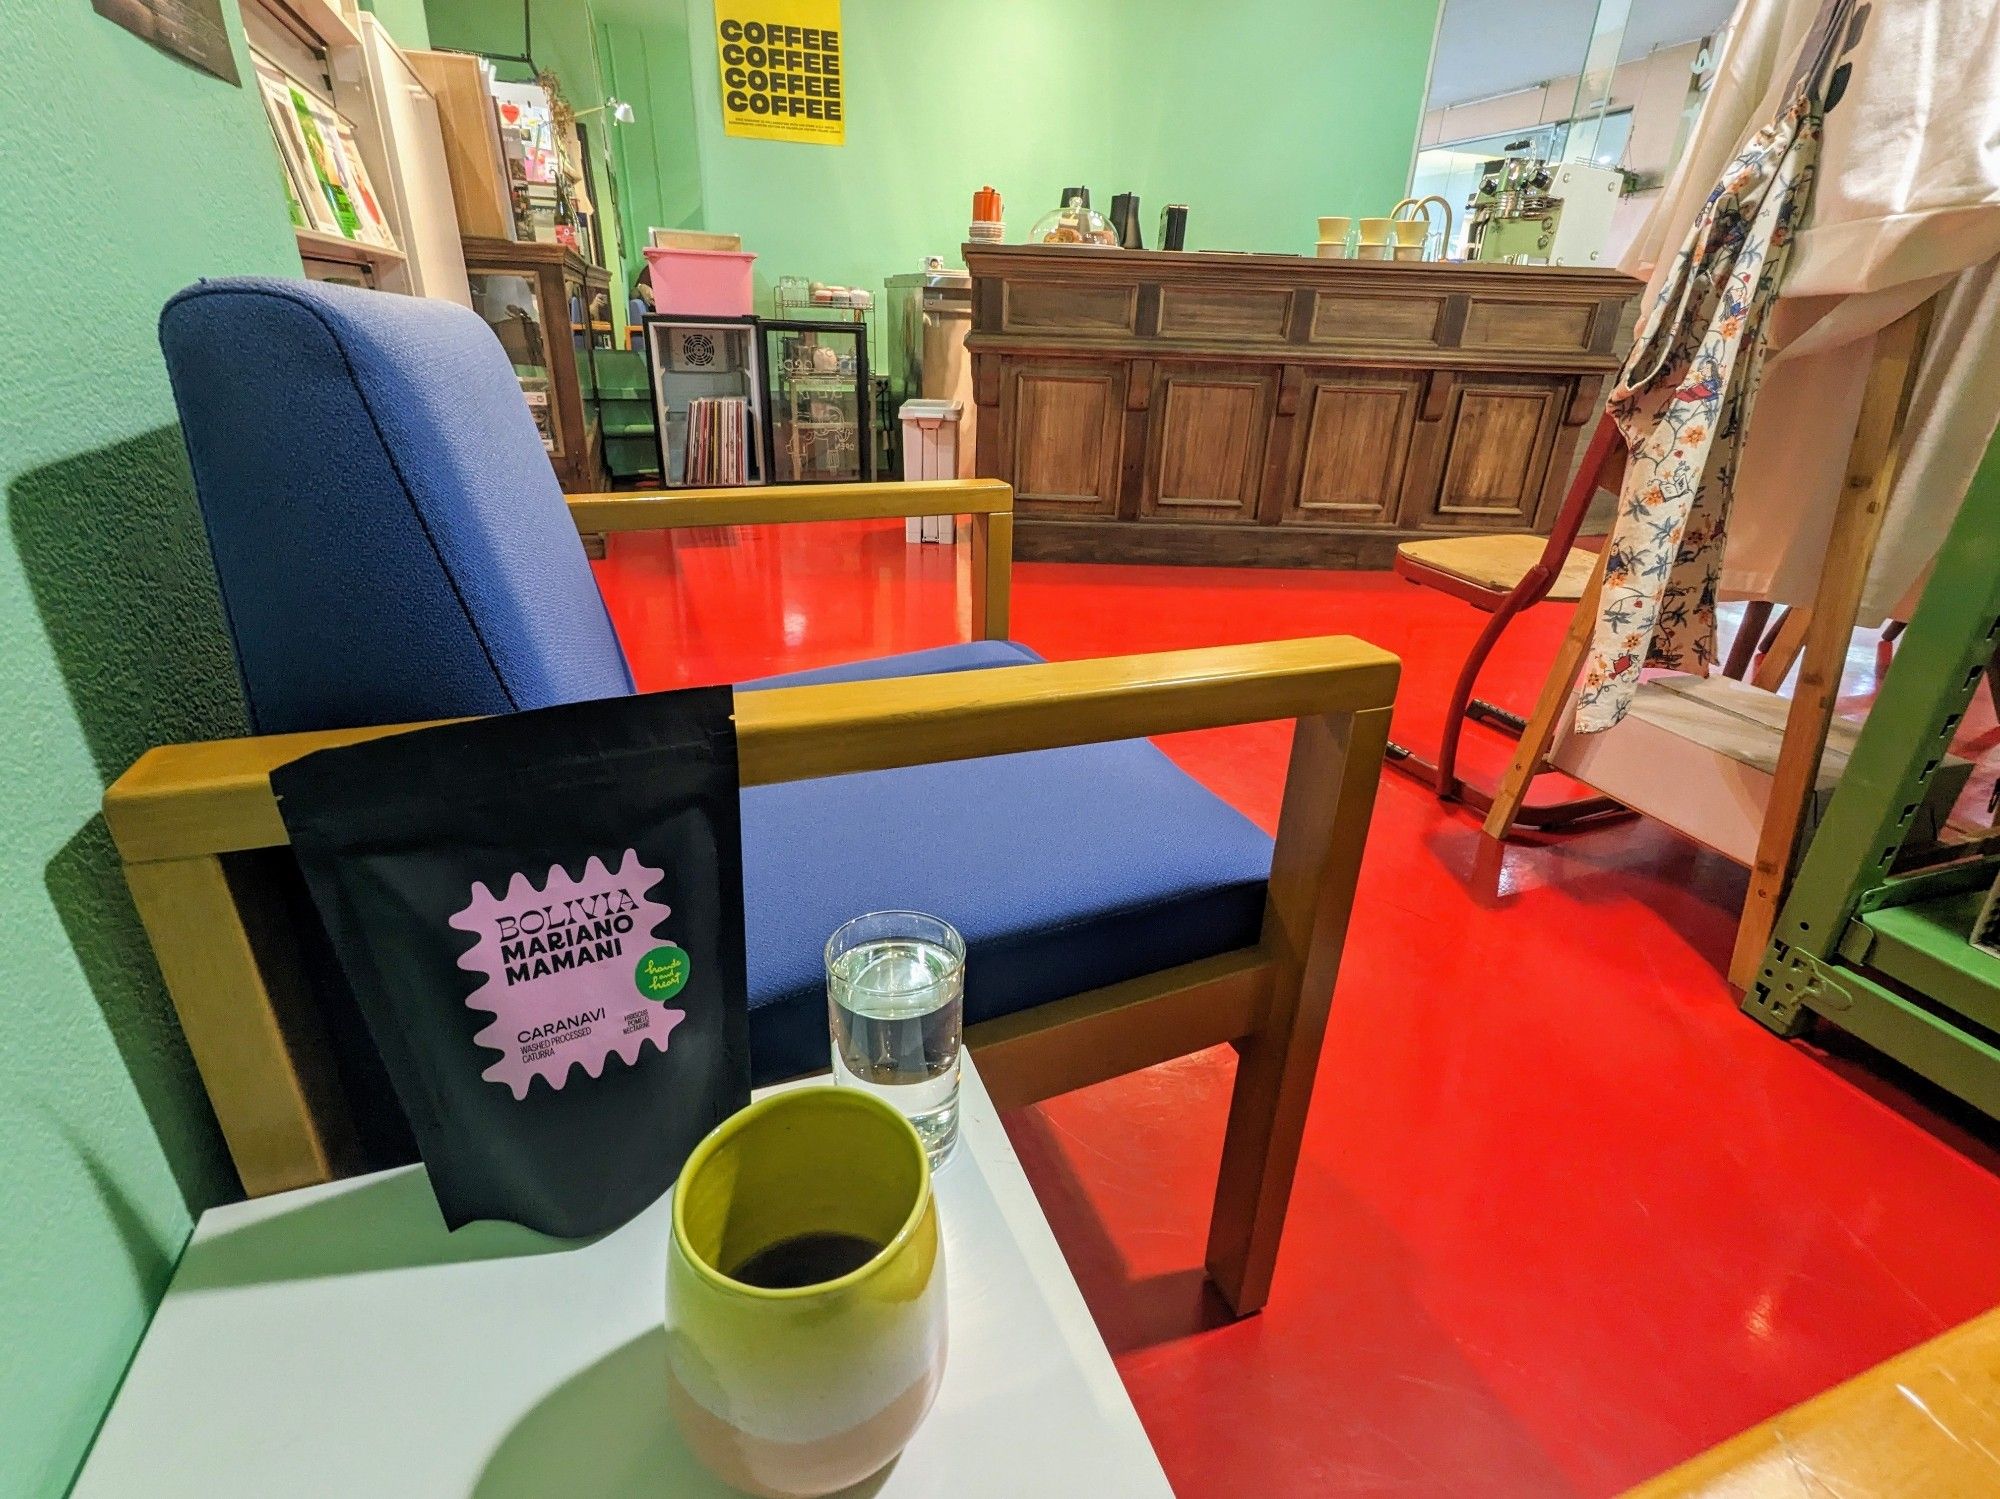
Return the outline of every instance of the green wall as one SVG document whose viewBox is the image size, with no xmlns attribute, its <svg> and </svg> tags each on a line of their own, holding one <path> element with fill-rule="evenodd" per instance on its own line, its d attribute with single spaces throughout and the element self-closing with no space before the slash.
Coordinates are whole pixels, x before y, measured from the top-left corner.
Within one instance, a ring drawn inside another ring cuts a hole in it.
<svg viewBox="0 0 2000 1499">
<path fill-rule="evenodd" d="M 959 0 L 843 0 L 849 122 L 843 148 L 729 138 L 722 133 L 710 0 L 537 0 L 535 52 L 578 99 L 614 94 L 632 103 L 638 119 L 611 134 L 627 260 L 635 270 L 650 225 L 734 231 L 757 253 L 761 288 L 785 273 L 879 288 L 885 276 L 918 267 L 927 253 L 957 256 L 974 189 L 989 181 L 1004 194 L 1010 234 L 1022 238 L 1068 184 L 1087 183 L 1101 209 L 1118 190 L 1139 192 L 1149 244 L 1165 202 L 1191 205 L 1190 247 L 1310 252 L 1318 214 L 1386 213 L 1404 191 L 1425 90 L 1438 0 Z M 517 0 L 428 0 L 432 34 L 440 44 L 501 52 L 521 49 Z M 596 20 L 595 58 L 577 35 Z"/>
<path fill-rule="evenodd" d="M 0 1035 L 0 1496 L 60 1493 L 114 1389 L 198 1209 L 230 1193 L 234 1181 L 96 811 L 103 785 L 153 742 L 242 732 L 238 692 L 154 330 L 161 303 L 176 289 L 205 274 L 298 273 L 269 135 L 254 95 L 189 68 L 76 3 L 0 3 L 0 139 L 14 143 L 0 178 L 0 212 L 9 236 L 0 302 L 0 489 L 7 517 L 0 569 Z"/>
<path fill-rule="evenodd" d="M 618 173 L 626 260 L 637 272 L 650 227 L 702 228 L 702 191 L 687 15 L 684 0 L 593 0 L 599 22 L 600 52 L 607 91 L 634 105 L 635 122 L 616 129 L 611 138 Z"/>
<path fill-rule="evenodd" d="M 727 137 L 722 133 L 711 0 L 687 0 L 703 228 L 740 233 L 758 260 L 761 287 L 788 273 L 879 289 L 885 275 L 918 268 L 927 252 L 957 258 L 975 189 L 988 182 L 1002 192 L 1010 237 L 1021 239 L 1068 185 L 1086 183 L 1100 212 L 1118 191 L 1138 192 L 1149 246 L 1164 203 L 1190 204 L 1189 247 L 1311 253 L 1317 215 L 1386 213 L 1402 195 L 1420 118 L 1437 0 L 992 0 L 941 7 L 930 0 L 843 0 L 848 125 L 844 148 Z"/>
<path fill-rule="evenodd" d="M 406 50 L 428 50 L 432 46 L 424 0 L 361 0 L 362 6 L 376 15 L 397 45 Z"/>
</svg>

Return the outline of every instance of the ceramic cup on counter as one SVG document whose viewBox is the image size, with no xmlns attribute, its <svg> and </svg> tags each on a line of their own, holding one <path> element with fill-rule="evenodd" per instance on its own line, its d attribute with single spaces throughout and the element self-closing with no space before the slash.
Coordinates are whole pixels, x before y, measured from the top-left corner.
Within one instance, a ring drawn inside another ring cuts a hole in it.
<svg viewBox="0 0 2000 1499">
<path fill-rule="evenodd" d="M 1315 250 L 1319 258 L 1345 258 L 1348 254 L 1352 223 L 1352 219 L 1344 216 L 1320 216 L 1318 220 L 1318 238 Z"/>
<path fill-rule="evenodd" d="M 946 1358 L 946 1303 L 941 1241 L 925 1149 L 914 1127 L 890 1104 L 854 1088 L 811 1087 L 770 1094 L 719 1125 L 692 1153 L 675 1188 L 667 1271 L 668 1401 L 692 1452 L 722 1481 L 752 1494 L 798 1499 L 832 1493 L 876 1473 L 902 1450 L 932 1405 Z"/>
<path fill-rule="evenodd" d="M 1418 218 L 1414 219 L 1397 219 L 1392 221 L 1391 230 L 1394 259 L 1406 261 L 1421 261 L 1424 257 L 1430 226 L 1427 219 Z"/>
<path fill-rule="evenodd" d="M 1357 249 L 1357 257 L 1363 259 L 1392 259 L 1395 245 L 1394 228 L 1396 221 L 1390 218 L 1365 217 L 1359 220 L 1359 233 Z"/>
</svg>

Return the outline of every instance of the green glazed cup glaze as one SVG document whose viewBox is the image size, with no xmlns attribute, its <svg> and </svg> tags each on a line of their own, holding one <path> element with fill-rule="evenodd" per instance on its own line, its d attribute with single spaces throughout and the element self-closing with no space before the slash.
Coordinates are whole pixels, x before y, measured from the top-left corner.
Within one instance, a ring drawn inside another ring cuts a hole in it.
<svg viewBox="0 0 2000 1499">
<path fill-rule="evenodd" d="M 872 1475 L 900 1452 L 932 1405 L 947 1356 L 944 1269 L 928 1161 L 917 1131 L 891 1106 L 859 1090 L 821 1086 L 769 1095 L 723 1122 L 692 1153 L 675 1188 L 667 1277 L 670 1406 L 691 1449 L 720 1479 L 750 1493 L 788 1499 L 828 1494 Z M 773 1290 L 746 1284 L 725 1273 L 772 1245 L 806 1233 L 852 1234 L 884 1246 L 872 1259 L 837 1280 Z"/>
</svg>

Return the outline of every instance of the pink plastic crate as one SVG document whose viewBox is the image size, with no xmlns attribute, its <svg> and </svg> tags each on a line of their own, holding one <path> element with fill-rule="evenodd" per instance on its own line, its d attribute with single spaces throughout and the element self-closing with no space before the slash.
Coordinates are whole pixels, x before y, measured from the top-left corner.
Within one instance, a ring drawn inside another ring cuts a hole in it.
<svg viewBox="0 0 2000 1499">
<path fill-rule="evenodd" d="M 642 250 L 650 266 L 655 308 L 662 312 L 702 314 L 720 316 L 749 316 L 753 310 L 752 266 L 756 256 L 751 252 L 648 247 Z"/>
</svg>

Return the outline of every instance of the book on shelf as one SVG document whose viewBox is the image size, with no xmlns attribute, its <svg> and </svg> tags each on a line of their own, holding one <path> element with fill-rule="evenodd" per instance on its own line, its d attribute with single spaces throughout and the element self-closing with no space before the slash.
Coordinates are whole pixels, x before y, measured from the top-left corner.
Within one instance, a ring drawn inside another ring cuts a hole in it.
<svg viewBox="0 0 2000 1499">
<path fill-rule="evenodd" d="M 362 223 L 363 237 L 384 248 L 397 249 L 396 241 L 375 193 L 351 124 L 340 118 L 337 122 L 339 146 L 350 194 Z"/>
<path fill-rule="evenodd" d="M 305 155 L 305 142 L 297 127 L 295 110 L 287 80 L 260 56 L 256 60 L 260 91 L 281 164 L 293 195 L 306 221 L 300 226 L 331 235 L 342 232 L 330 204 Z"/>
<path fill-rule="evenodd" d="M 298 209 L 293 222 L 303 228 L 393 250 L 399 249 L 370 177 L 351 124 L 262 55 L 253 54 L 265 109 L 288 185 Z"/>
</svg>

